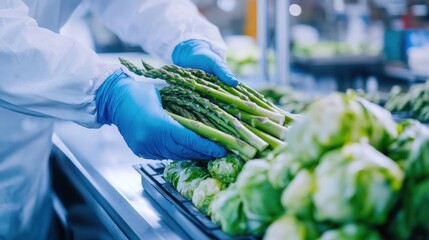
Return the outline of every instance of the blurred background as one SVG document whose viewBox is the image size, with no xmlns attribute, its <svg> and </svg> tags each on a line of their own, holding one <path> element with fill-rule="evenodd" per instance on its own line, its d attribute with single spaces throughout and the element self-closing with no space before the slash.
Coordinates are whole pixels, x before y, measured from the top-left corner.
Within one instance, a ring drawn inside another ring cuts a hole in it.
<svg viewBox="0 0 429 240">
<path fill-rule="evenodd" d="M 429 0 L 290 0 L 286 1 L 266 0 L 194 0 L 200 11 L 209 21 L 218 26 L 229 48 L 228 63 L 233 71 L 242 80 L 259 87 L 272 86 L 286 86 L 315 95 L 328 93 L 335 90 L 344 91 L 350 88 L 368 91 L 389 91 L 393 85 L 400 85 L 406 88 L 417 82 L 425 82 L 429 75 L 429 7 Z M 85 7 L 81 6 L 72 19 L 61 29 L 62 33 L 78 39 L 101 54 L 108 53 L 144 53 L 144 49 L 121 42 L 118 37 L 107 30 Z"/>
</svg>

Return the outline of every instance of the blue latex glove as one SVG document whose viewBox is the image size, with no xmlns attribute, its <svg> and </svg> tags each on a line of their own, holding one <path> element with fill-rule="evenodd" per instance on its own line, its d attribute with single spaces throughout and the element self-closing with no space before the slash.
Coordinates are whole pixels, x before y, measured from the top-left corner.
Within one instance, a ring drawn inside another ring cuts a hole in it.
<svg viewBox="0 0 429 240">
<path fill-rule="evenodd" d="M 173 63 L 182 67 L 189 68 L 194 68 L 203 70 L 207 72 L 215 75 L 221 80 L 227 84 L 231 86 L 237 87 L 238 81 L 229 69 L 225 61 L 218 55 L 214 52 L 212 50 L 207 42 L 200 40 L 187 40 L 177 45 L 174 50 L 172 56 Z"/>
<path fill-rule="evenodd" d="M 187 129 L 174 120 L 163 110 L 160 98 L 159 92 L 155 86 L 138 82 L 130 79 L 122 70 L 118 70 L 106 80 L 98 90 L 96 94 L 96 102 L 98 113 L 98 121 L 103 124 L 113 124 L 117 126 L 124 139 L 133 152 L 138 156 L 150 159 L 170 159 L 175 160 L 198 159 L 203 160 L 226 156 L 226 150 L 222 147 L 206 139 Z"/>
</svg>

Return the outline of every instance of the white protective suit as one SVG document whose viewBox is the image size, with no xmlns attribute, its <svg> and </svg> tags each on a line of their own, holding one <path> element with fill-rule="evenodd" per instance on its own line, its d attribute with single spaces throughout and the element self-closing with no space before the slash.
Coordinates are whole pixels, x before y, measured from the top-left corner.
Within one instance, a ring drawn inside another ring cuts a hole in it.
<svg viewBox="0 0 429 240">
<path fill-rule="evenodd" d="M 0 0 L 0 239 L 44 239 L 48 230 L 52 211 L 50 195 L 48 164 L 54 119 L 70 120 L 87 127 L 100 127 L 96 120 L 95 93 L 103 81 L 120 66 L 104 64 L 92 50 L 85 47 L 72 39 L 59 35 L 58 31 L 81 1 L 77 0 Z M 217 28 L 200 16 L 195 6 L 188 0 L 84 0 L 94 14 L 111 30 L 126 42 L 140 45 L 150 53 L 170 61 L 173 49 L 179 42 L 191 39 L 200 39 L 208 41 L 215 52 L 224 57 L 226 49 Z"/>
</svg>

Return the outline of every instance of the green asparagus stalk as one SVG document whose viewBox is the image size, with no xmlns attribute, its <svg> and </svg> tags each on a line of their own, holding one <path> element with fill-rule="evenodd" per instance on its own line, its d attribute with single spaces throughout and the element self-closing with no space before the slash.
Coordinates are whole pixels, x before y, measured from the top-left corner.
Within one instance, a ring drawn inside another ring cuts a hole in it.
<svg viewBox="0 0 429 240">
<path fill-rule="evenodd" d="M 228 134 L 222 132 L 218 130 L 205 125 L 199 122 L 185 118 L 170 112 L 166 112 L 169 114 L 177 121 L 184 126 L 189 129 L 197 133 L 202 136 L 214 141 L 224 146 L 225 148 L 241 157 L 245 161 L 252 159 L 256 155 L 257 151 L 256 149 L 245 142 Z"/>
<path fill-rule="evenodd" d="M 240 112 L 238 118 L 252 126 L 272 135 L 273 136 L 281 140 L 285 140 L 287 135 L 288 129 L 282 125 L 280 125 L 276 123 L 265 117 L 253 116 L 255 115 L 248 114 L 244 112 Z"/>
<path fill-rule="evenodd" d="M 232 94 L 246 101 L 250 100 L 246 95 L 240 92 L 235 88 L 228 85 L 221 81 L 215 76 L 211 74 L 208 74 L 203 71 L 198 69 L 193 69 L 187 68 L 182 71 L 187 72 L 188 75 L 191 75 L 197 78 L 202 79 L 213 84 L 217 86 L 219 86 L 227 92 Z"/>
<path fill-rule="evenodd" d="M 143 75 L 145 71 L 143 71 L 145 70 L 138 67 L 129 61 L 125 59 L 119 57 L 119 59 L 120 63 L 126 67 L 127 69 L 136 74 L 141 76 L 142 75 Z"/>
<path fill-rule="evenodd" d="M 274 112 L 265 109 L 252 102 L 243 100 L 236 96 L 216 90 L 207 86 L 202 85 L 190 79 L 185 79 L 181 76 L 175 73 L 168 72 L 163 69 L 152 70 L 144 73 L 146 77 L 156 78 L 160 78 L 166 80 L 168 84 L 175 85 L 181 85 L 195 90 L 203 94 L 214 98 L 226 103 L 236 105 L 240 109 L 259 116 L 265 116 L 274 121 L 282 125 L 284 123 L 285 119 L 284 115 Z"/>
<path fill-rule="evenodd" d="M 265 99 L 265 97 L 261 94 L 250 87 L 244 83 L 242 82 L 241 82 L 237 85 L 239 86 L 246 90 L 250 93 L 257 97 L 258 98 L 262 100 L 263 99 Z"/>
<path fill-rule="evenodd" d="M 143 68 L 147 71 L 149 71 L 154 69 L 156 69 L 142 60 L 141 61 L 141 62 L 143 66 Z"/>
<path fill-rule="evenodd" d="M 286 137 L 288 129 L 282 125 L 276 123 L 265 117 L 256 116 L 245 112 L 241 111 L 233 106 L 219 102 L 214 100 L 217 105 L 230 114 L 252 126 L 265 132 L 266 132 L 279 139 L 284 140 Z"/>
<path fill-rule="evenodd" d="M 207 100 L 201 97 L 196 93 L 184 88 L 180 86 L 169 86 L 162 89 L 161 92 L 162 100 L 167 106 L 172 105 L 179 106 L 188 109 L 192 112 L 196 113 L 201 116 L 208 118 L 211 123 L 215 125 L 215 127 L 226 133 L 227 133 L 236 137 L 240 137 L 239 136 L 238 132 L 232 127 L 228 125 L 228 122 L 220 118 L 218 113 L 209 111 L 207 105 L 201 104 L 206 102 Z M 211 126 L 204 121 L 203 123 L 207 125 Z"/>
<path fill-rule="evenodd" d="M 195 110 L 200 112 L 204 110 L 205 114 L 197 114 L 208 119 L 209 123 L 208 123 L 202 119 L 202 122 L 207 125 L 210 126 L 210 122 L 214 127 L 224 132 L 239 138 L 239 134 L 235 129 L 228 125 L 228 123 L 219 118 L 218 114 L 210 113 L 206 113 L 206 109 L 211 107 L 210 103 L 207 99 L 203 98 L 197 93 L 181 86 L 168 86 L 161 89 L 161 95 L 164 102 L 169 102 L 170 96 L 173 96 L 185 99 L 191 98 L 191 101 L 196 102 L 202 105 L 203 109 L 199 108 Z M 177 102 L 172 102 L 167 105 L 177 105 Z M 192 111 L 192 109 L 189 110 Z"/>
<path fill-rule="evenodd" d="M 165 109 L 181 116 L 192 120 L 197 120 L 196 116 L 192 113 L 187 110 L 176 105 L 170 104 L 172 105 L 165 105 L 164 107 Z"/>
<path fill-rule="evenodd" d="M 286 118 L 280 114 L 276 112 L 272 112 L 259 106 L 253 102 L 244 100 L 230 94 L 222 90 L 218 90 L 207 85 L 200 84 L 195 80 L 191 78 L 183 76 L 175 72 L 170 72 L 165 69 L 161 68 L 145 72 L 145 77 L 164 79 L 168 83 L 172 85 L 182 85 L 218 99 L 227 103 L 231 104 L 235 104 L 241 109 L 248 112 L 256 115 L 265 116 L 280 124 L 283 124 Z M 203 71 L 193 69 L 194 72 L 201 72 L 205 74 Z M 171 65 L 168 69 L 172 69 Z M 178 69 L 178 66 L 173 68 Z M 181 72 L 184 71 L 180 68 Z M 218 79 L 217 82 L 221 82 Z M 224 85 L 224 83 L 219 83 Z"/>
<path fill-rule="evenodd" d="M 197 112 L 199 116 L 208 118 L 210 122 L 208 125 L 206 122 L 202 122 L 205 124 L 209 126 L 210 126 L 210 123 L 215 127 L 216 128 L 235 137 L 239 138 L 239 133 L 233 127 L 229 126 L 227 122 L 223 121 L 223 119 L 219 118 L 216 114 L 206 110 L 206 109 L 197 106 L 192 104 L 182 104 L 186 102 L 178 102 L 181 106 L 186 108 L 193 112 Z M 164 96 L 162 101 L 169 103 L 168 105 L 176 104 L 177 105 L 178 103 L 177 99 L 173 97 L 169 96 Z"/>
<path fill-rule="evenodd" d="M 228 93 L 227 91 L 220 86 L 213 83 L 209 81 L 207 81 L 201 78 L 196 77 L 184 69 L 174 65 L 167 65 L 162 67 L 162 69 L 163 69 L 170 72 L 178 74 L 185 79 L 189 78 L 201 84 L 212 88 L 223 92 Z"/>
<path fill-rule="evenodd" d="M 240 121 L 231 115 L 215 104 L 206 99 L 201 97 L 199 94 L 189 90 L 189 89 L 177 87 L 170 91 L 169 90 L 169 94 L 174 95 L 174 91 L 176 94 L 176 96 L 181 96 L 184 98 L 188 98 L 196 104 L 200 104 L 207 109 L 209 109 L 222 119 L 227 123 L 232 126 L 233 126 L 236 131 L 241 137 L 241 139 L 247 142 L 253 146 L 259 150 L 257 151 L 262 151 L 269 145 L 261 139 L 256 135 L 252 134 L 252 132 L 247 129 Z"/>
<path fill-rule="evenodd" d="M 289 124 L 295 120 L 295 118 L 292 114 L 287 112 L 280 108 L 270 101 L 269 101 L 261 94 L 245 84 L 241 82 L 240 82 L 238 86 L 240 88 L 244 89 L 248 92 L 254 96 L 259 99 L 266 104 L 277 110 L 277 112 L 282 113 L 285 117 L 285 125 Z"/>
<path fill-rule="evenodd" d="M 223 126 L 216 124 L 216 125 L 204 115 L 200 113 L 198 113 L 192 112 L 187 109 L 177 105 L 178 104 L 172 103 L 167 102 L 169 101 L 163 101 L 163 103 L 165 110 L 166 110 L 181 116 L 192 120 L 199 121 L 206 125 L 214 128 L 218 128 L 222 130 L 223 130 Z M 238 134 L 233 132 L 226 132 L 234 136 L 238 137 Z M 224 132 L 228 130 L 226 128 Z"/>
<path fill-rule="evenodd" d="M 169 99 L 169 96 L 175 96 L 187 101 L 192 102 L 197 105 L 201 105 L 203 108 L 208 109 L 224 120 L 224 122 L 233 126 L 237 125 L 241 128 L 244 128 L 238 120 L 220 108 L 215 104 L 211 103 L 208 99 L 202 97 L 197 93 L 186 88 L 179 86 L 173 87 L 166 87 L 161 90 L 161 95 L 165 98 Z M 250 130 L 246 135 L 250 138 L 255 138 L 258 136 L 252 136 Z M 259 140 L 259 143 L 255 143 L 259 146 L 263 146 L 261 150 L 266 144 Z M 234 134 L 238 132 L 234 131 Z M 246 136 L 245 138 L 241 140 L 245 140 Z M 248 143 L 253 145 L 250 142 Z M 246 131 L 248 130 L 243 130 Z"/>
<path fill-rule="evenodd" d="M 212 114 L 207 118 L 210 118 L 212 123 L 215 125 L 215 129 L 216 128 L 235 137 L 240 138 L 240 136 L 238 132 L 232 127 L 226 124 L 222 124 L 220 123 L 218 118 L 215 119 Z"/>
<path fill-rule="evenodd" d="M 220 86 L 230 93 L 241 98 L 242 99 L 248 101 L 253 101 L 259 106 L 273 112 L 281 113 L 281 114 L 285 115 L 285 123 L 291 123 L 294 119 L 293 115 L 285 111 L 266 99 L 263 95 L 259 93 L 245 84 L 241 82 L 239 84 L 236 88 L 227 85 L 221 81 L 215 76 L 211 74 L 208 74 L 201 70 L 195 69 L 186 69 L 195 76 L 202 78 L 206 80 L 214 83 Z"/>
<path fill-rule="evenodd" d="M 266 149 L 269 145 L 269 144 L 262 139 L 247 128 L 237 119 L 232 116 L 225 111 L 221 109 L 217 106 L 213 104 L 213 108 L 217 110 L 221 116 L 222 117 L 229 122 L 229 124 L 233 126 L 237 131 L 240 135 L 241 139 L 247 142 L 254 147 L 260 151 L 262 151 Z"/>
<path fill-rule="evenodd" d="M 200 114 L 197 114 L 196 116 L 197 120 L 210 127 L 211 127 L 215 128 L 219 126 L 217 126 L 209 119 L 204 115 Z M 232 133 L 227 132 L 230 134 Z"/>
<path fill-rule="evenodd" d="M 279 111 L 263 101 L 259 98 L 254 95 L 246 90 L 246 89 L 239 85 L 237 88 L 238 89 L 244 94 L 252 101 L 256 103 L 258 105 L 268 110 L 275 112 L 279 112 Z"/>
<path fill-rule="evenodd" d="M 188 109 L 191 112 L 195 113 L 209 117 L 212 122 L 214 121 L 218 124 L 222 124 L 226 125 L 229 124 L 218 116 L 218 113 L 214 112 L 211 111 L 203 107 L 198 103 L 190 102 L 192 101 L 188 98 L 184 97 L 180 97 L 173 95 L 167 95 L 162 93 L 161 96 L 163 103 L 168 106 L 173 105 L 179 106 L 182 108 Z"/>
<path fill-rule="evenodd" d="M 280 146 L 285 146 L 286 144 L 286 142 L 284 142 L 256 128 L 251 126 L 248 124 L 243 122 L 244 125 L 251 131 L 257 135 L 261 138 L 268 143 L 272 150 Z"/>
<path fill-rule="evenodd" d="M 232 86 L 227 85 L 221 81 L 215 76 L 211 74 L 208 74 L 201 70 L 195 69 L 188 69 L 184 70 L 187 71 L 193 75 L 200 78 L 204 79 L 207 81 L 215 83 L 234 95 L 239 97 L 244 100 L 248 101 L 250 100 L 254 102 L 261 107 L 271 111 L 281 113 L 285 115 L 285 121 L 289 123 L 294 120 L 292 115 L 281 109 L 276 106 L 269 101 L 261 94 L 256 91 L 245 84 L 241 82 L 236 88 L 230 87 Z"/>
<path fill-rule="evenodd" d="M 208 82 L 211 82 L 219 86 L 223 89 L 232 94 L 246 101 L 253 101 L 259 106 L 273 112 L 281 113 L 281 114 L 285 115 L 285 123 L 289 124 L 294 121 L 294 117 L 289 113 L 279 108 L 274 104 L 266 99 L 263 95 L 259 93 L 245 84 L 241 83 L 235 88 L 228 85 L 219 80 L 217 77 L 211 74 L 208 74 L 201 70 L 195 69 L 185 69 L 175 66 L 173 67 L 176 69 L 181 69 L 175 71 L 187 74 L 181 76 L 187 76 L 192 75 L 198 78 L 204 79 Z"/>
<path fill-rule="evenodd" d="M 163 95 L 162 97 L 164 101 L 168 101 L 191 109 L 195 112 L 199 112 L 204 114 L 212 120 L 220 119 L 214 124 L 218 124 L 227 123 L 221 126 L 227 129 L 232 127 L 234 132 L 237 132 L 242 140 L 248 143 L 260 151 L 262 151 L 268 147 L 268 143 L 266 142 L 248 129 L 237 119 L 232 116 L 215 105 L 210 103 L 205 110 L 200 106 L 200 102 L 204 102 L 202 98 L 201 101 L 193 101 L 192 98 L 180 98 L 176 96 L 167 95 Z"/>
</svg>

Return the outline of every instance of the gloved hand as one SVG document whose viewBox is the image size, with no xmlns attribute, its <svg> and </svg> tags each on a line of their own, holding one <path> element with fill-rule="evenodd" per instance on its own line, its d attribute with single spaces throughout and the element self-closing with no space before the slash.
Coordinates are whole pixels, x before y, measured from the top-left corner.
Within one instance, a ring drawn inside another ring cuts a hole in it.
<svg viewBox="0 0 429 240">
<path fill-rule="evenodd" d="M 96 102 L 98 113 L 98 122 L 105 124 L 115 124 L 118 128 L 124 139 L 133 152 L 138 156 L 151 159 L 170 159 L 175 160 L 198 159 L 209 159 L 226 156 L 226 150 L 222 147 L 206 139 L 187 129 L 174 120 L 163 110 L 159 93 L 155 86 L 148 84 L 140 83 L 131 79 L 121 69 L 118 70 L 106 80 L 98 90 L 96 94 Z"/>
<path fill-rule="evenodd" d="M 234 87 L 239 83 L 235 77 L 231 72 L 228 67 L 225 61 L 218 55 L 214 52 L 212 50 L 207 42 L 200 40 L 187 40 L 177 45 L 174 50 L 172 56 L 173 63 L 182 67 L 191 68 L 196 68 L 207 72 L 215 75 L 221 80 L 227 84 Z"/>
</svg>

